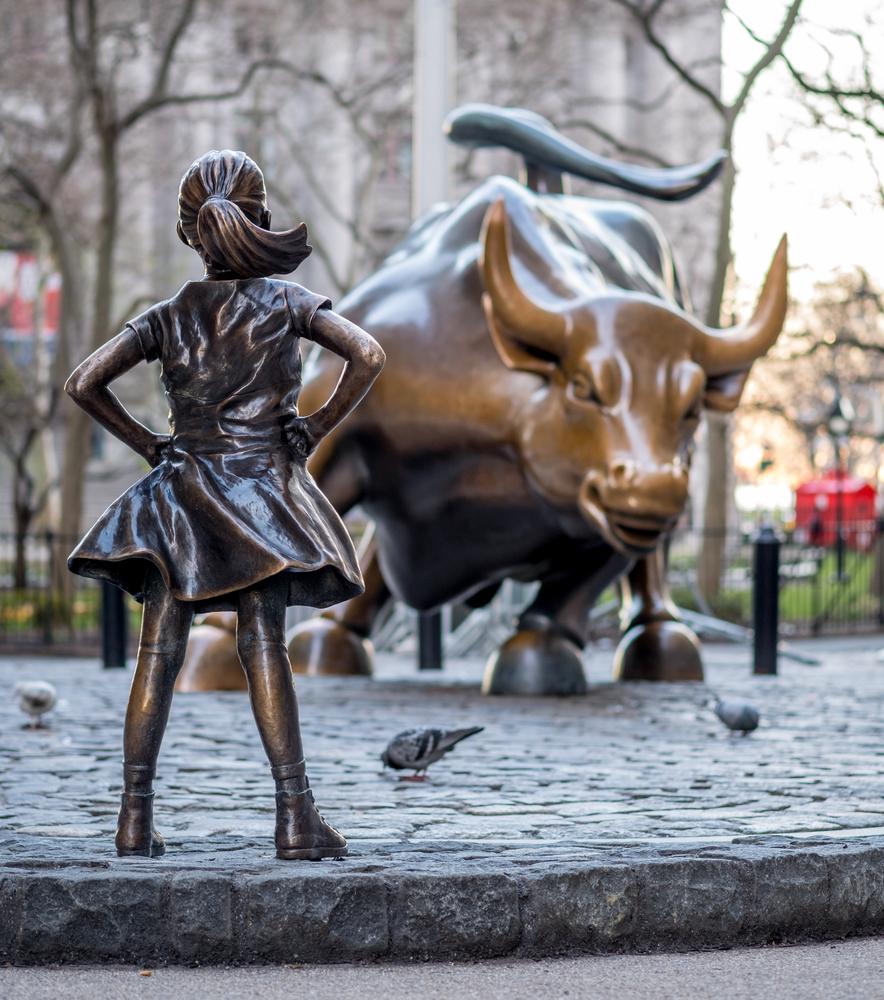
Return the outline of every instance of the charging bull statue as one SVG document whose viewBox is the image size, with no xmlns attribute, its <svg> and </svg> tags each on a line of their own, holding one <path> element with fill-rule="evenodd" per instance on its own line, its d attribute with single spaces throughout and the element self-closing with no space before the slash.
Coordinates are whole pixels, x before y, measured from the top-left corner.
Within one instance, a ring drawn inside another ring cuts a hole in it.
<svg viewBox="0 0 884 1000">
<path fill-rule="evenodd" d="M 691 446 L 703 408 L 727 412 L 736 407 L 753 362 L 774 345 L 787 309 L 785 241 L 777 250 L 753 316 L 745 325 L 728 330 L 710 329 L 689 315 L 668 244 L 647 212 L 627 203 L 568 196 L 563 190 L 561 170 L 672 201 L 700 191 L 719 172 L 720 157 L 690 169 L 652 170 L 603 162 L 570 143 L 533 114 L 467 107 L 450 119 L 454 138 L 477 145 L 507 145 L 525 155 L 530 186 L 495 176 L 458 203 L 421 220 L 379 270 L 350 293 L 337 309 L 378 338 L 388 356 L 385 369 L 359 410 L 322 443 L 311 461 L 311 472 L 340 514 L 359 505 L 375 524 L 374 536 L 362 555 L 365 594 L 298 628 L 289 646 L 294 669 L 335 673 L 370 673 L 372 624 L 391 595 L 423 612 L 457 600 L 478 607 L 491 600 L 504 578 L 540 582 L 537 594 L 487 668 L 484 689 L 490 693 L 575 694 L 586 690 L 581 658 L 591 606 L 611 583 L 621 581 L 624 634 L 615 656 L 615 674 L 624 679 L 701 679 L 699 642 L 678 619 L 665 585 L 664 543 L 686 504 Z M 326 399 L 341 371 L 337 359 L 325 356 L 301 395 L 300 412 L 310 412 Z"/>
</svg>

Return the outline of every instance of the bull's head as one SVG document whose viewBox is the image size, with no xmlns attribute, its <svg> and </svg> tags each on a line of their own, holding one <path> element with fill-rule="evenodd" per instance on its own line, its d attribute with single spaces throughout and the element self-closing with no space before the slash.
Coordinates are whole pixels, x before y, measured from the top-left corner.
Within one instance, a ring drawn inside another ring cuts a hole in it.
<svg viewBox="0 0 884 1000">
<path fill-rule="evenodd" d="M 728 412 L 736 407 L 753 362 L 773 346 L 784 321 L 787 299 L 787 265 L 785 236 L 779 245 L 751 321 L 730 330 L 711 329 L 660 299 L 629 292 L 584 293 L 552 309 L 539 305 L 522 290 L 512 274 L 507 212 L 502 199 L 490 208 L 485 220 L 481 266 L 485 289 L 484 306 L 495 347 L 507 367 L 541 374 L 547 385 L 535 395 L 532 410 L 521 417 L 520 445 L 526 470 L 536 489 L 558 506 L 578 506 L 581 514 L 617 549 L 633 556 L 654 549 L 661 535 L 673 527 L 687 500 L 690 449 L 702 408 Z"/>
</svg>

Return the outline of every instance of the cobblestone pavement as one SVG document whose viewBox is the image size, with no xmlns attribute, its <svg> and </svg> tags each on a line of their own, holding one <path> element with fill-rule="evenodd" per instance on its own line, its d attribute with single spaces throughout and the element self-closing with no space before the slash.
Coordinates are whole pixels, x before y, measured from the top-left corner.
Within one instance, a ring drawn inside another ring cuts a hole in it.
<svg viewBox="0 0 884 1000">
<path fill-rule="evenodd" d="M 867 639 L 802 645 L 822 660 L 818 667 L 784 662 L 777 678 L 752 678 L 745 649 L 724 645 L 707 647 L 707 684 L 609 684 L 610 651 L 599 651 L 588 657 L 591 693 L 576 699 L 487 699 L 478 693 L 481 663 L 456 662 L 442 673 L 417 675 L 406 658 L 383 657 L 376 679 L 298 678 L 308 768 L 321 810 L 348 836 L 355 854 L 371 854 L 378 845 L 418 849 L 423 842 L 566 848 L 573 841 L 661 846 L 686 839 L 719 842 L 770 834 L 884 834 L 884 664 L 876 656 L 881 643 Z M 9 692 L 18 679 L 47 679 L 57 686 L 61 701 L 46 730 L 25 730 L 14 697 L 0 699 L 0 856 L 109 856 L 120 785 L 121 730 L 130 671 L 102 671 L 95 661 L 0 659 L 0 689 Z M 160 762 L 157 786 L 157 821 L 173 853 L 190 850 L 271 849 L 273 788 L 245 694 L 177 694 Z M 403 782 L 380 766 L 379 755 L 389 737 L 401 729 L 421 724 L 444 726 L 483 725 L 486 729 L 432 768 L 426 784 Z M 762 727 L 746 738 L 725 731 L 708 707 L 713 693 L 749 700 L 762 710 Z"/>
</svg>

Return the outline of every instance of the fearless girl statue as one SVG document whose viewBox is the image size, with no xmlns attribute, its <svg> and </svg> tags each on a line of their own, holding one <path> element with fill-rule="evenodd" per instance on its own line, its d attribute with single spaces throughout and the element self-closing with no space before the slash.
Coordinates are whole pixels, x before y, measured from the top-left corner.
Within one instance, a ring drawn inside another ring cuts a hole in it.
<svg viewBox="0 0 884 1000">
<path fill-rule="evenodd" d="M 284 860 L 335 858 L 347 854 L 346 841 L 317 811 L 306 775 L 296 697 L 284 639 L 284 618 L 287 605 L 327 607 L 360 594 L 362 582 L 350 536 L 304 466 L 318 442 L 355 408 L 381 370 L 385 355 L 371 336 L 331 310 L 329 300 L 297 284 L 270 276 L 290 273 L 311 253 L 305 225 L 283 232 L 271 231 L 263 174 L 244 152 L 210 151 L 192 164 L 180 182 L 178 236 L 204 260 L 205 275 L 134 319 L 74 371 L 64 388 L 92 417 L 146 460 L 153 469 L 111 504 L 71 554 L 68 567 L 76 574 L 109 580 L 144 603 L 142 629 L 124 729 L 123 792 L 116 838 L 117 854 L 155 857 L 164 853 L 164 842 L 153 826 L 153 779 L 173 693 L 194 613 L 212 610 L 237 611 L 237 650 L 248 681 L 251 705 L 276 785 L 276 854 Z M 109 383 L 141 362 L 159 361 L 170 406 L 170 434 L 156 434 L 133 418 L 109 389 Z M 339 354 L 347 363 L 331 397 L 313 413 L 298 416 L 301 337 Z"/>
</svg>

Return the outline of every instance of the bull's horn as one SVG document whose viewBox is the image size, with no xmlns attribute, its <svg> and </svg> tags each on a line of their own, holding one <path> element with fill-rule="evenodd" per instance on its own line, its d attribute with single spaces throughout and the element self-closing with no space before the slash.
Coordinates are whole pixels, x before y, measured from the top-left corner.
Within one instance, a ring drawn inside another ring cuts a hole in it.
<svg viewBox="0 0 884 1000">
<path fill-rule="evenodd" d="M 490 298 L 494 316 L 498 318 L 507 329 L 524 343 L 556 356 L 561 356 L 570 323 L 567 315 L 544 309 L 523 292 L 515 280 L 510 263 L 509 225 L 504 199 L 499 199 L 493 203 L 487 211 L 483 225 L 482 246 L 480 267 L 486 292 Z"/>
<path fill-rule="evenodd" d="M 697 341 L 696 358 L 708 375 L 715 376 L 747 369 L 773 346 L 782 328 L 786 314 L 788 294 L 787 265 L 787 240 L 785 234 L 781 239 L 770 267 L 753 316 L 746 324 L 725 330 L 702 327 Z"/>
</svg>

